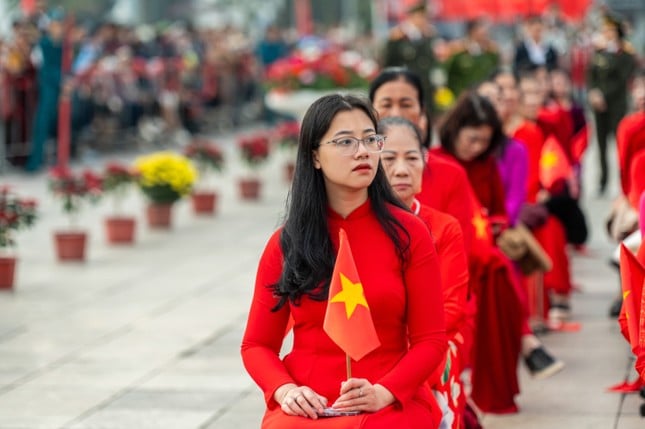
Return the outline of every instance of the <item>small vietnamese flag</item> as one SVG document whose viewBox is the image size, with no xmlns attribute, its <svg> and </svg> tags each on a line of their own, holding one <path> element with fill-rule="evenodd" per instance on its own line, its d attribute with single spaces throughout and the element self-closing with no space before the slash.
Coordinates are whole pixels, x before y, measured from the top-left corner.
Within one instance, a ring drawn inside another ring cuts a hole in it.
<svg viewBox="0 0 645 429">
<path fill-rule="evenodd" d="M 571 141 L 571 155 L 574 162 L 579 164 L 582 162 L 582 158 L 586 150 L 588 145 L 589 135 L 588 127 L 584 126 L 583 128 L 574 135 Z"/>
<path fill-rule="evenodd" d="M 640 335 L 645 335 L 645 331 L 639 331 L 643 316 L 641 306 L 643 290 L 643 286 L 645 279 L 645 269 L 641 263 L 627 248 L 623 243 L 621 243 L 620 262 L 621 284 L 623 292 L 623 303 L 619 317 L 619 321 L 622 333 L 629 342 L 635 355 L 639 356 L 640 343 L 642 339 Z"/>
<path fill-rule="evenodd" d="M 329 298 L 323 325 L 323 329 L 329 336 L 348 356 L 357 361 L 381 345 L 375 329 L 368 304 L 357 271 L 345 231 L 340 228 L 339 235 L 340 243 L 336 261 L 333 272 L 329 290 Z"/>
<path fill-rule="evenodd" d="M 639 327 L 638 351 L 636 354 L 636 358 L 635 367 L 642 380 L 645 381 L 645 293 L 642 292 L 645 290 L 645 278 L 642 283 L 640 308 Z M 645 268 L 645 244 L 641 244 L 636 257 L 640 263 L 642 268 Z"/>
<path fill-rule="evenodd" d="M 470 193 L 473 207 L 473 211 L 471 220 L 471 224 L 473 228 L 474 237 L 476 243 L 482 243 L 487 245 L 492 243 L 493 235 L 489 219 L 485 209 L 481 205 L 479 201 L 472 191 Z"/>
<path fill-rule="evenodd" d="M 552 136 L 546 140 L 542 149 L 539 164 L 539 174 L 540 182 L 545 189 L 550 190 L 556 182 L 562 180 L 567 181 L 570 177 L 572 173 L 572 169 L 564 151 L 557 140 Z"/>
</svg>

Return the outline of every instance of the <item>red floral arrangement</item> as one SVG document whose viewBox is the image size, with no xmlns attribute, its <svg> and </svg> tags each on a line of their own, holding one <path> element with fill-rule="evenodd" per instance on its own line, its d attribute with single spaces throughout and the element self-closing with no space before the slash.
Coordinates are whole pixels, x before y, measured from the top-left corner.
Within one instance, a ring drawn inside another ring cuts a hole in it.
<svg viewBox="0 0 645 429">
<path fill-rule="evenodd" d="M 275 127 L 274 132 L 275 139 L 281 147 L 289 149 L 296 148 L 298 144 L 300 130 L 300 126 L 299 122 L 295 121 L 286 121 L 279 124 Z"/>
<path fill-rule="evenodd" d="M 184 150 L 184 155 L 196 163 L 199 171 L 203 174 L 209 170 L 213 170 L 218 172 L 222 171 L 224 164 L 224 156 L 222 150 L 216 144 L 204 139 L 195 139 Z"/>
<path fill-rule="evenodd" d="M 238 141 L 238 147 L 240 150 L 242 158 L 251 168 L 257 168 L 268 159 L 270 152 L 270 140 L 268 136 L 264 134 L 257 134 L 255 135 L 241 137 Z"/>
<path fill-rule="evenodd" d="M 358 52 L 352 51 L 343 51 L 337 48 L 322 49 L 314 48 L 313 49 L 297 50 L 291 55 L 275 62 L 268 68 L 265 81 L 265 85 L 270 89 L 275 89 L 287 91 L 301 89 L 330 90 L 338 88 L 367 88 L 371 79 L 378 73 L 378 67 L 375 61 L 362 58 Z"/>
<path fill-rule="evenodd" d="M 114 162 L 107 164 L 100 181 L 103 193 L 114 195 L 115 211 L 119 211 L 122 202 L 128 190 L 134 185 L 135 185 L 139 177 L 138 171 L 126 165 Z"/>
<path fill-rule="evenodd" d="M 83 201 L 87 199 L 93 202 L 97 201 L 101 195 L 103 187 L 101 177 L 90 171 L 86 170 L 79 174 L 74 173 L 68 168 L 59 166 L 50 170 L 49 187 L 55 197 L 60 198 L 63 204 L 63 211 L 70 216 L 71 224 L 74 217 L 80 211 Z"/>
<path fill-rule="evenodd" d="M 101 181 L 102 185 L 102 190 L 105 192 L 118 192 L 123 188 L 136 183 L 139 175 L 137 171 L 128 166 L 117 163 L 110 163 L 106 165 Z"/>
<path fill-rule="evenodd" d="M 12 231 L 22 230 L 32 226 L 37 218 L 36 211 L 36 201 L 29 199 L 22 199 L 12 192 L 9 187 L 0 187 L 0 249 L 14 246 L 15 242 L 12 236 Z"/>
</svg>

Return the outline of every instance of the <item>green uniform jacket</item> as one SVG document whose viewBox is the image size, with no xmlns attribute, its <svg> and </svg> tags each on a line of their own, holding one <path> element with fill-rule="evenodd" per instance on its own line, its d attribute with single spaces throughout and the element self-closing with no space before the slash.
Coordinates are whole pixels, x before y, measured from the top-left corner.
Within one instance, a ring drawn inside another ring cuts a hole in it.
<svg viewBox="0 0 645 429">
<path fill-rule="evenodd" d="M 396 66 L 401 67 L 405 67 L 418 74 L 422 81 L 426 95 L 426 100 L 432 100 L 432 86 L 430 80 L 430 72 L 436 65 L 436 61 L 433 50 L 433 38 L 425 36 L 417 40 L 411 40 L 406 37 L 388 39 L 385 48 L 383 63 L 384 67 L 391 67 Z"/>
<path fill-rule="evenodd" d="M 447 77 L 447 85 L 456 97 L 463 91 L 485 80 L 498 68 L 500 60 L 499 54 L 494 51 L 484 51 L 480 54 L 474 55 L 465 50 L 461 50 L 449 58 L 444 65 Z"/>
<path fill-rule="evenodd" d="M 598 88 L 604 96 L 608 107 L 625 105 L 627 100 L 627 86 L 636 68 L 636 63 L 634 55 L 622 49 L 614 53 L 603 50 L 596 50 L 593 55 L 588 70 L 588 75 L 587 84 L 589 89 Z"/>
</svg>

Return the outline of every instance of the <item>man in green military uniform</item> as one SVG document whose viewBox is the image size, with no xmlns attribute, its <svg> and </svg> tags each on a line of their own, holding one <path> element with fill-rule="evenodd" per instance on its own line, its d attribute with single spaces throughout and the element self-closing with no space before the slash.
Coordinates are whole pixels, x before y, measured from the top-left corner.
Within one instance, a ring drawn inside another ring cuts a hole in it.
<svg viewBox="0 0 645 429">
<path fill-rule="evenodd" d="M 614 135 L 618 124 L 627 111 L 627 92 L 628 84 L 636 68 L 636 63 L 633 49 L 624 39 L 624 30 L 621 22 L 614 17 L 606 16 L 603 23 L 602 35 L 592 57 L 588 70 L 588 101 L 593 111 L 596 127 L 596 135 L 599 147 L 599 153 L 601 173 L 598 191 L 599 195 L 603 195 L 606 189 L 609 174 L 607 160 L 607 141 L 610 134 Z"/>
<path fill-rule="evenodd" d="M 456 97 L 465 90 L 485 80 L 499 67 L 500 57 L 496 45 L 489 38 L 487 23 L 482 19 L 468 21 L 466 38 L 455 43 L 452 49 L 453 53 L 444 64 L 447 77 L 447 85 Z"/>
<path fill-rule="evenodd" d="M 430 75 L 436 63 L 433 47 L 434 32 L 427 18 L 425 2 L 421 2 L 407 10 L 407 15 L 405 20 L 391 30 L 385 48 L 383 63 L 383 67 L 405 67 L 418 74 L 424 87 L 427 109 L 432 109 L 433 89 Z"/>
</svg>

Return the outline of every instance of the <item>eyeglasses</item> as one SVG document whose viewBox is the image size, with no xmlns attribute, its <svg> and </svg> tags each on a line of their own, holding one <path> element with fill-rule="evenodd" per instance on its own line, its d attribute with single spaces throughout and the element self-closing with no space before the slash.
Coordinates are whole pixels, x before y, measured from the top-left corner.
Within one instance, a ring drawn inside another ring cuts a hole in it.
<svg viewBox="0 0 645 429">
<path fill-rule="evenodd" d="M 323 144 L 333 144 L 342 155 L 351 156 L 357 153 L 361 142 L 362 142 L 369 153 L 378 153 L 382 152 L 386 138 L 384 135 L 374 134 L 363 139 L 359 139 L 354 137 L 343 137 L 326 142 Z"/>
</svg>

